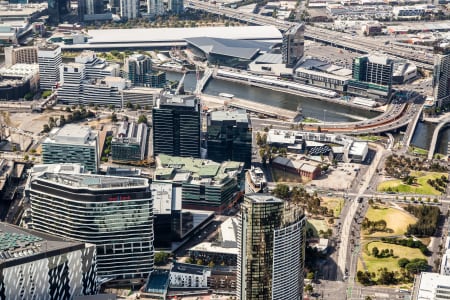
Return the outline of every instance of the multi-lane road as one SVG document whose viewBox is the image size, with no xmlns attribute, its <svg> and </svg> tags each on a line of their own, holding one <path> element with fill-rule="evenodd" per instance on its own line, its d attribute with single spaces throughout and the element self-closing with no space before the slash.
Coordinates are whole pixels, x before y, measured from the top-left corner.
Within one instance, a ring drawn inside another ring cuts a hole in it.
<svg viewBox="0 0 450 300">
<path fill-rule="evenodd" d="M 400 47 L 391 43 L 387 44 L 376 38 L 370 37 L 356 37 L 350 34 L 338 32 L 322 28 L 311 26 L 305 27 L 305 38 L 319 41 L 336 46 L 356 51 L 361 53 L 380 52 L 386 53 L 392 57 L 407 59 L 414 62 L 417 66 L 429 70 L 433 70 L 433 55 L 425 49 L 416 49 L 413 51 L 406 51 Z M 274 18 L 250 13 L 246 13 L 230 8 L 207 2 L 196 0 L 190 0 L 187 6 L 188 8 L 206 11 L 215 14 L 258 25 L 271 25 L 277 27 L 280 31 L 285 31 L 293 25 L 298 23 L 278 20 Z"/>
</svg>

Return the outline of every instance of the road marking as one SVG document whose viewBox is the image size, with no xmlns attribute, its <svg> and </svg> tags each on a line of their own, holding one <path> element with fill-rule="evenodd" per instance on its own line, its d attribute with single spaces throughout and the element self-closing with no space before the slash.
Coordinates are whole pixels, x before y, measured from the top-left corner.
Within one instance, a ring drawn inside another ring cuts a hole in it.
<svg viewBox="0 0 450 300">
<path fill-rule="evenodd" d="M 380 298 L 389 298 L 389 294 L 383 293 L 375 293 L 375 295 L 374 293 L 375 297 Z"/>
</svg>

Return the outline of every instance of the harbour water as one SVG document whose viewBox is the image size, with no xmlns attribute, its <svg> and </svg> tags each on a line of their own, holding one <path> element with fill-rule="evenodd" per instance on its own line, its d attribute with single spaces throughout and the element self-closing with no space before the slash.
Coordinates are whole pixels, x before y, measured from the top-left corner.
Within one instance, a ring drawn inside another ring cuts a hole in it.
<svg viewBox="0 0 450 300">
<path fill-rule="evenodd" d="M 300 103 L 305 117 L 313 118 L 330 122 L 343 122 L 356 121 L 365 118 L 371 118 L 377 115 L 377 112 L 372 112 L 362 109 L 357 109 L 340 105 L 335 105 L 322 101 L 310 98 L 273 91 L 261 88 L 234 83 L 215 79 L 211 79 L 203 92 L 206 94 L 217 95 L 221 93 L 227 93 L 235 95 L 236 97 L 261 103 L 290 110 L 295 110 Z M 185 79 L 185 90 L 192 91 L 195 89 L 196 81 L 196 77 L 195 73 L 188 73 Z M 167 80 L 179 80 L 183 74 L 171 72 L 167 72 Z"/>
</svg>

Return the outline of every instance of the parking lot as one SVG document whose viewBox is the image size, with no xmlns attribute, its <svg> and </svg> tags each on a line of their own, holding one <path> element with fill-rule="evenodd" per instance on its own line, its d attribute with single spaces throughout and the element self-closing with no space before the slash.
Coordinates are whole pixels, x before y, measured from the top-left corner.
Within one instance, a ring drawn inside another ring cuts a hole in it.
<svg viewBox="0 0 450 300">
<path fill-rule="evenodd" d="M 339 163 L 336 168 L 330 166 L 329 172 L 317 179 L 310 182 L 307 186 L 320 190 L 329 190 L 331 194 L 333 190 L 336 191 L 343 192 L 351 188 L 351 183 L 355 181 L 356 174 L 360 171 L 354 171 L 360 169 L 360 165 L 353 163 Z"/>
</svg>

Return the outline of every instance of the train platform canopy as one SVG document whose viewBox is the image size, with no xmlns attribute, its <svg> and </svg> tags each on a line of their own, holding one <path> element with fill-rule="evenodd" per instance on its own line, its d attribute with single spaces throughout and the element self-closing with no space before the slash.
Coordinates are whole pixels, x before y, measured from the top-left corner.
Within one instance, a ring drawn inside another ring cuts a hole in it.
<svg viewBox="0 0 450 300">
<path fill-rule="evenodd" d="M 187 43 L 201 50 L 204 54 L 209 55 L 213 54 L 231 57 L 234 57 L 251 60 L 258 54 L 261 52 L 266 52 L 270 51 L 274 43 L 257 41 L 245 40 L 227 39 L 221 38 L 199 37 L 194 37 L 192 38 L 187 38 L 185 39 Z"/>
</svg>

